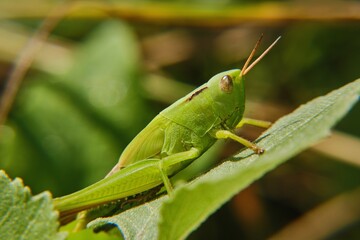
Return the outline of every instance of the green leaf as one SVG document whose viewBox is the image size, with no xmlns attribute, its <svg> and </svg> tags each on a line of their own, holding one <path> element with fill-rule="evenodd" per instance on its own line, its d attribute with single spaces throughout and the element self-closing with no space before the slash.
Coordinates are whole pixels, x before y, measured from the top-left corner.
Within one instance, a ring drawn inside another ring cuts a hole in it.
<svg viewBox="0 0 360 240">
<path fill-rule="evenodd" d="M 280 119 L 258 139 L 257 144 L 267 150 L 262 156 L 255 155 L 251 150 L 244 150 L 227 161 L 191 182 L 177 189 L 173 198 L 168 199 L 164 197 L 112 217 L 96 220 L 90 223 L 89 227 L 99 227 L 104 224 L 110 224 L 118 226 L 127 240 L 136 237 L 143 239 L 184 239 L 211 214 L 234 195 L 269 171 L 320 140 L 329 134 L 331 129 L 349 110 L 358 99 L 360 90 L 360 79 L 322 97 L 317 98 L 299 108 L 292 113 Z M 154 227 L 158 224 L 158 228 Z"/>
<path fill-rule="evenodd" d="M 90 240 L 88 239 L 95 240 L 117 240 L 121 239 L 121 237 L 120 233 L 117 235 L 111 235 L 107 233 L 102 232 L 96 233 L 90 229 L 86 229 L 81 231 L 75 232 L 71 232 L 73 231 L 69 230 L 70 231 L 68 235 L 67 240 Z"/>
<path fill-rule="evenodd" d="M 84 42 L 78 45 L 75 52 L 74 67 L 64 76 L 51 76 L 40 74 L 32 75 L 30 80 L 26 80 L 24 86 L 19 93 L 5 132 L 0 138 L 0 148 L 1 156 L 0 167 L 15 175 L 22 176 L 32 186 L 34 191 L 39 191 L 43 189 L 51 189 L 55 196 L 61 193 L 70 192 L 103 177 L 112 167 L 116 162 L 123 148 L 148 120 L 150 115 L 138 86 L 141 75 L 139 61 L 138 43 L 134 34 L 129 26 L 120 21 L 105 21 L 92 31 Z"/>
<path fill-rule="evenodd" d="M 30 189 L 23 186 L 22 180 L 17 178 L 12 181 L 7 176 L 4 171 L 0 170 L 0 239 L 65 239 L 65 233 L 58 233 L 57 230 L 59 226 L 57 220 L 58 216 L 57 212 L 53 210 L 52 200 L 50 195 L 48 192 L 44 192 L 35 196 L 31 196 Z"/>
<path fill-rule="evenodd" d="M 95 229 L 101 229 L 103 226 L 108 224 L 118 226 L 123 235 L 125 239 L 157 239 L 158 232 L 157 229 L 158 221 L 160 212 L 160 208 L 165 200 L 168 198 L 165 196 L 153 201 L 134 208 L 121 214 L 117 215 L 107 218 L 100 218 L 91 222 L 88 226 Z"/>
</svg>

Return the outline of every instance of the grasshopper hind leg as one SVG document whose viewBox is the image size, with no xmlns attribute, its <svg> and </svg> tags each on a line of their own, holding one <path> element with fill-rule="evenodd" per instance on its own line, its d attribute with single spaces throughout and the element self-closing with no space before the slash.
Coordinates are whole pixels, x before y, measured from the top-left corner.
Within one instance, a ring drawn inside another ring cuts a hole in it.
<svg viewBox="0 0 360 240">
<path fill-rule="evenodd" d="M 167 191 L 170 196 L 173 194 L 173 188 L 170 180 L 168 176 L 172 175 L 172 172 L 169 172 L 170 169 L 177 164 L 181 163 L 185 161 L 195 159 L 200 156 L 201 152 L 199 149 L 193 147 L 190 150 L 178 153 L 162 158 L 159 162 L 159 170 L 165 187 Z"/>
</svg>

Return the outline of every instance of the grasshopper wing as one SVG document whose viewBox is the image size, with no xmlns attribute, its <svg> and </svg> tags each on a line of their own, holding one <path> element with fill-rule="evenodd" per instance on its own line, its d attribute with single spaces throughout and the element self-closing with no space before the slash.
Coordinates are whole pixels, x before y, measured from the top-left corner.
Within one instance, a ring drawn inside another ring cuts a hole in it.
<svg viewBox="0 0 360 240">
<path fill-rule="evenodd" d="M 115 166 L 107 176 L 112 175 L 112 174 L 129 165 L 138 161 L 154 157 L 160 154 L 164 143 L 165 135 L 165 130 L 169 120 L 160 115 L 158 115 L 132 140 L 122 153 L 118 162 Z"/>
</svg>

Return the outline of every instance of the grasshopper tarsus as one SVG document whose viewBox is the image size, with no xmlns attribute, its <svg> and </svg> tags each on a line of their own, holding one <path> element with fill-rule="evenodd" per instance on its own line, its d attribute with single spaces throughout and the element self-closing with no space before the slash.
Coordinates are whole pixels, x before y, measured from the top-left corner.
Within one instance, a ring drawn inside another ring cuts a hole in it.
<svg viewBox="0 0 360 240">
<path fill-rule="evenodd" d="M 258 149 L 254 149 L 255 153 L 259 155 L 263 154 L 265 151 L 263 148 L 256 148 Z"/>
</svg>

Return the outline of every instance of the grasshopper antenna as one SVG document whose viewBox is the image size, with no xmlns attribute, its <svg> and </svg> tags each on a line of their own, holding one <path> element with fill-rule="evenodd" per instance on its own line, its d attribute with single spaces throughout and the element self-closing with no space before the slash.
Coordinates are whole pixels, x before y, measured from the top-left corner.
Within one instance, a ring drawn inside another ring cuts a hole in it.
<svg viewBox="0 0 360 240">
<path fill-rule="evenodd" d="M 248 66 L 258 47 L 263 37 L 263 33 L 257 42 L 255 46 L 243 67 L 241 71 L 240 76 L 244 76 L 260 61 L 273 47 L 278 41 L 281 37 L 280 35 L 263 53 L 249 66 Z"/>
<path fill-rule="evenodd" d="M 240 74 L 240 76 L 242 76 L 246 74 L 244 73 L 249 64 L 253 57 L 256 51 L 262 40 L 263 36 L 263 34 L 261 34 L 260 38 L 258 40 L 255 45 L 255 46 L 247 59 L 244 65 Z"/>
</svg>

